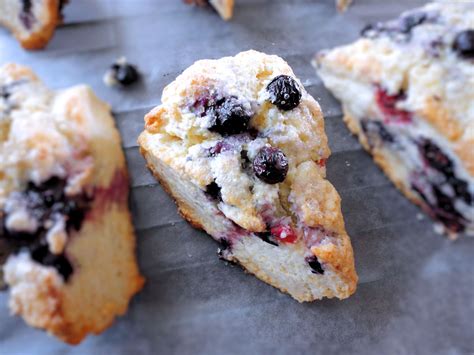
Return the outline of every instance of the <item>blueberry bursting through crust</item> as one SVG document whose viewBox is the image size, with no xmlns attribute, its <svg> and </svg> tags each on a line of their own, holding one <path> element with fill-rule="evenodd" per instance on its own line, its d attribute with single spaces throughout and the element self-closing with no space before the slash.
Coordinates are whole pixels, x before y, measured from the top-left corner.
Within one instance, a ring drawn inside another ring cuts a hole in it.
<svg viewBox="0 0 474 355">
<path fill-rule="evenodd" d="M 58 177 L 53 177 L 39 185 L 30 182 L 25 190 L 21 194 L 21 199 L 25 201 L 28 212 L 34 219 L 38 221 L 38 229 L 34 232 L 22 232 L 10 230 L 6 227 L 6 220 L 8 216 L 0 212 L 0 239 L 7 245 L 8 249 L 17 252 L 22 249 L 30 250 L 31 258 L 42 265 L 55 267 L 57 271 L 61 274 L 65 281 L 68 280 L 73 271 L 73 266 L 64 254 L 54 254 L 50 252 L 46 239 L 49 224 L 57 218 L 64 218 L 67 232 L 77 231 L 81 229 L 82 224 L 89 209 L 92 201 L 86 194 L 82 194 L 74 196 L 66 196 L 64 191 L 66 184 L 66 180 Z"/>
<path fill-rule="evenodd" d="M 286 111 L 292 110 L 298 106 L 300 102 L 302 95 L 299 85 L 292 77 L 285 75 L 281 75 L 276 77 L 269 83 L 267 87 L 267 91 L 270 96 L 270 102 L 275 105 L 280 109 Z"/>
<path fill-rule="evenodd" d="M 234 135 L 245 132 L 249 129 L 249 124 L 252 114 L 252 113 L 245 109 L 243 105 L 238 100 L 235 96 L 221 99 L 216 102 L 216 104 L 208 107 L 206 113 L 210 118 L 211 123 L 209 129 L 211 131 L 216 132 L 224 136 Z"/>
<path fill-rule="evenodd" d="M 280 149 L 273 147 L 263 147 L 257 154 L 253 162 L 253 169 L 256 176 L 263 181 L 269 184 L 274 184 L 282 182 L 285 180 L 289 167 L 287 158 L 284 153 Z"/>
<path fill-rule="evenodd" d="M 458 54 L 460 56 L 466 59 L 474 59 L 474 30 L 466 30 L 457 34 L 454 40 L 453 48 Z"/>
</svg>

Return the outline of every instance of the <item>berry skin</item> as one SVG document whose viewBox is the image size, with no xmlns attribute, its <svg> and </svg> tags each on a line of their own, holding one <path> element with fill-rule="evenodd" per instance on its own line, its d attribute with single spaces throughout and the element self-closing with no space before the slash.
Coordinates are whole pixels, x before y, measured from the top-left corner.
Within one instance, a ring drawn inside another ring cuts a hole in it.
<svg viewBox="0 0 474 355">
<path fill-rule="evenodd" d="M 120 85 L 124 86 L 128 86 L 136 82 L 139 78 L 139 74 L 136 68 L 132 65 L 125 62 L 124 63 L 120 62 L 121 63 L 116 63 L 112 65 L 111 70 L 114 78 Z"/>
<path fill-rule="evenodd" d="M 208 107 L 206 111 L 207 115 L 211 116 L 211 125 L 209 128 L 210 131 L 216 132 L 224 136 L 234 135 L 245 132 L 249 129 L 249 124 L 251 117 L 251 113 L 246 110 L 236 97 L 229 97 L 218 101 L 216 105 Z"/>
<path fill-rule="evenodd" d="M 265 231 L 267 232 L 259 232 L 255 233 L 255 235 L 265 242 L 275 246 L 279 246 L 278 245 L 277 241 L 274 240 L 274 237 L 271 232 Z"/>
<path fill-rule="evenodd" d="M 382 88 L 378 87 L 376 93 L 375 97 L 377 104 L 379 108 L 383 113 L 385 122 L 388 123 L 394 122 L 397 123 L 410 123 L 412 120 L 411 113 L 407 111 L 400 109 L 396 107 L 398 102 L 405 100 L 406 96 L 403 92 L 401 92 L 395 95 L 390 95 Z"/>
<path fill-rule="evenodd" d="M 297 236 L 293 229 L 288 225 L 281 225 L 271 228 L 271 234 L 279 241 L 285 243 L 294 244 L 297 240 Z"/>
<path fill-rule="evenodd" d="M 312 273 L 316 274 L 320 274 L 322 275 L 324 274 L 324 270 L 322 267 L 322 266 L 316 256 L 306 257 L 307 264 L 308 263 L 312 270 Z"/>
<path fill-rule="evenodd" d="M 214 181 L 207 185 L 206 188 L 206 194 L 210 196 L 213 200 L 222 201 L 221 189 L 215 181 Z"/>
<path fill-rule="evenodd" d="M 450 158 L 443 153 L 442 150 L 429 139 L 424 138 L 418 143 L 420 152 L 428 165 L 432 168 L 442 173 L 448 177 L 453 175 L 453 163 Z"/>
<path fill-rule="evenodd" d="M 263 147 L 257 154 L 253 162 L 253 169 L 256 176 L 261 180 L 269 184 L 274 184 L 282 182 L 285 180 L 289 167 L 287 158 L 284 153 L 280 149 L 272 147 Z"/>
<path fill-rule="evenodd" d="M 300 102 L 302 95 L 299 85 L 296 80 L 289 76 L 285 75 L 281 75 L 274 78 L 268 85 L 266 90 L 270 93 L 270 102 L 275 105 L 280 109 L 286 111 L 292 110 L 298 106 Z"/>
<path fill-rule="evenodd" d="M 58 255 L 52 254 L 49 250 L 48 245 L 44 244 L 36 247 L 32 250 L 31 255 L 32 259 L 41 264 L 47 266 L 52 266 L 57 270 L 59 274 L 63 276 L 64 280 L 67 281 L 73 272 L 73 267 L 69 261 L 64 254 Z"/>
<path fill-rule="evenodd" d="M 454 40 L 453 48 L 458 54 L 460 56 L 466 59 L 474 59 L 474 30 L 466 30 L 461 32 L 457 34 Z"/>
<path fill-rule="evenodd" d="M 19 18 L 26 29 L 30 30 L 35 22 L 36 22 L 36 20 L 32 12 L 32 0 L 22 0 L 22 10 L 20 14 L 19 13 Z"/>
<path fill-rule="evenodd" d="M 208 153 L 210 157 L 214 157 L 220 154 L 221 153 L 232 149 L 232 146 L 224 141 L 220 141 L 216 143 L 216 145 L 210 148 L 209 147 Z"/>
<path fill-rule="evenodd" d="M 407 34 L 411 33 L 412 29 L 415 27 L 420 25 L 424 23 L 428 18 L 427 14 L 423 12 L 417 12 L 408 15 L 401 18 L 399 26 L 400 26 L 400 31 L 403 33 Z"/>
<path fill-rule="evenodd" d="M 2 243 L 6 243 L 8 248 L 15 252 L 23 248 L 30 250 L 32 258 L 39 263 L 45 265 L 55 267 L 64 278 L 66 282 L 74 269 L 64 254 L 59 255 L 55 255 L 50 252 L 45 240 L 48 229 L 47 222 L 52 219 L 57 215 L 62 216 L 66 222 L 66 229 L 68 232 L 72 230 L 80 230 L 81 226 L 90 207 L 91 200 L 86 194 L 82 194 L 73 196 L 67 196 L 64 191 L 66 184 L 66 180 L 59 177 L 52 177 L 38 185 L 30 181 L 21 197 L 26 203 L 27 208 L 30 214 L 39 222 L 39 229 L 33 233 L 10 230 L 6 228 L 5 223 L 7 216 L 0 211 L 0 239 L 3 239 Z"/>
</svg>

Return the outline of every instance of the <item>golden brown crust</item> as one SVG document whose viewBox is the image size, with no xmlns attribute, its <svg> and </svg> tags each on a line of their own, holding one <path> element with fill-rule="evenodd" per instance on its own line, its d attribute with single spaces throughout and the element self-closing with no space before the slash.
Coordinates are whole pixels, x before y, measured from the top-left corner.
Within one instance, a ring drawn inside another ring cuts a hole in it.
<svg viewBox="0 0 474 355">
<path fill-rule="evenodd" d="M 317 228 L 321 226 L 326 230 L 336 233 L 337 243 L 318 244 L 312 247 L 311 250 L 318 260 L 335 268 L 350 287 L 350 294 L 354 292 L 356 288 L 358 278 L 355 269 L 353 252 L 349 237 L 346 232 L 343 217 L 341 211 L 341 199 L 335 188 L 326 180 L 321 175 L 317 168 L 316 164 L 312 162 L 307 162 L 299 165 L 292 187 L 291 199 L 297 208 L 297 212 L 301 219 L 308 227 Z"/>
<path fill-rule="evenodd" d="M 148 169 L 149 169 L 162 187 L 165 192 L 172 197 L 174 202 L 178 208 L 180 215 L 186 220 L 195 228 L 200 230 L 204 230 L 204 226 L 202 224 L 195 215 L 191 206 L 188 205 L 185 200 L 179 198 L 173 191 L 169 185 L 164 177 L 154 168 L 153 164 L 149 163 L 148 159 L 146 159 Z M 140 152 L 142 156 L 146 158 L 148 152 L 140 144 Z"/>
<path fill-rule="evenodd" d="M 10 28 L 14 35 L 20 43 L 22 47 L 28 50 L 36 50 L 43 49 L 48 43 L 52 37 L 54 33 L 56 28 L 61 22 L 61 16 L 59 6 L 59 0 L 45 0 L 47 4 L 46 5 L 45 9 L 48 15 L 46 20 L 41 28 L 34 32 L 29 34 L 27 37 L 23 36 L 12 28 Z"/>
</svg>

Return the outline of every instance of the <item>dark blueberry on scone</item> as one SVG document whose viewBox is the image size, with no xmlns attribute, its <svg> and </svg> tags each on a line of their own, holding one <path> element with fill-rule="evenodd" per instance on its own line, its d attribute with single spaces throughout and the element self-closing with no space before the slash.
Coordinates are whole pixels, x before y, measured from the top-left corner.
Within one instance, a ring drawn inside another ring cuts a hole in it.
<svg viewBox="0 0 474 355">
<path fill-rule="evenodd" d="M 136 67 L 132 64 L 128 63 L 125 57 L 121 57 L 108 69 L 104 76 L 103 80 L 106 85 L 111 86 L 127 87 L 135 83 L 140 79 L 140 75 Z"/>
<path fill-rule="evenodd" d="M 461 233 L 474 234 L 474 135 L 474 64 L 472 60 L 474 52 L 474 2 L 435 2 L 403 14 L 397 19 L 369 27 L 364 32 L 364 37 L 352 44 L 319 53 L 314 60 L 314 64 L 325 85 L 342 103 L 345 121 L 352 132 L 356 134 L 364 147 L 373 155 L 374 159 L 393 182 L 408 198 L 420 206 L 437 222 L 436 230 L 442 230 L 453 237 Z"/>
<path fill-rule="evenodd" d="M 285 180 L 289 167 L 288 160 L 282 150 L 273 147 L 265 146 L 261 148 L 255 157 L 253 163 L 253 169 L 257 177 L 263 181 L 269 184 L 274 184 L 282 182 Z"/>
<path fill-rule="evenodd" d="M 461 57 L 469 59 L 474 59 L 474 29 L 470 29 L 459 32 L 456 36 L 454 40 L 453 47 L 454 49 Z"/>
<path fill-rule="evenodd" d="M 269 98 L 272 103 L 282 110 L 291 110 L 299 105 L 300 100 L 302 95 L 300 90 L 299 85 L 291 76 L 285 75 L 280 75 L 272 80 L 267 86 L 267 90 L 269 94 Z"/>
<path fill-rule="evenodd" d="M 89 334 L 97 334 L 108 328 L 116 317 L 125 313 L 131 297 L 142 288 L 143 281 L 137 266 L 135 254 L 135 239 L 128 206 L 128 180 L 124 156 L 120 146 L 120 138 L 110 114 L 110 107 L 98 99 L 88 86 L 79 86 L 57 92 L 53 92 L 43 85 L 30 69 L 14 64 L 9 64 L 0 69 L 0 132 L 0 260 L 3 271 L 3 278 L 10 291 L 9 305 L 12 313 L 20 315 L 30 325 L 42 329 L 71 344 L 76 344 Z"/>
<path fill-rule="evenodd" d="M 286 62 L 279 57 L 254 51 L 250 51 L 217 60 L 203 60 L 195 63 L 164 89 L 160 105 L 147 114 L 145 130 L 139 137 L 140 148 L 151 170 L 164 187 L 175 199 L 182 215 L 195 226 L 203 229 L 226 248 L 220 248 L 219 257 L 238 264 L 262 280 L 287 293 L 299 301 L 310 301 L 327 297 L 347 298 L 355 291 L 357 280 L 350 240 L 345 230 L 338 193 L 326 179 L 325 162 L 330 154 L 324 129 L 324 120 L 318 103 L 307 93 Z M 219 116 L 224 130 L 216 130 L 215 123 Z M 292 109 L 281 109 L 281 97 Z M 318 261 L 324 272 L 320 271 L 313 259 Z M 272 104 L 272 95 L 278 98 Z"/>
<path fill-rule="evenodd" d="M 40 49 L 46 46 L 49 41 L 52 37 L 56 28 L 62 22 L 62 16 L 61 12 L 64 5 L 67 1 L 61 0 L 0 0 L 0 24 L 9 29 L 25 49 Z"/>
<path fill-rule="evenodd" d="M 249 122 L 252 114 L 250 110 L 244 107 L 243 103 L 240 103 L 237 97 L 231 96 L 233 97 L 223 98 L 218 101 L 207 109 L 206 114 L 210 119 L 209 130 L 216 132 L 224 136 L 240 134 L 247 131 L 249 127 Z"/>
</svg>

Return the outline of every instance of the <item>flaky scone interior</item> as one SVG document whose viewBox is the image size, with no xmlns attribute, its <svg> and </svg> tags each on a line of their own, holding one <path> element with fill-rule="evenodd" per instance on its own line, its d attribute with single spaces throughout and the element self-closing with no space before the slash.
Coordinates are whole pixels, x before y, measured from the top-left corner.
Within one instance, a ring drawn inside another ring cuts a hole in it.
<svg viewBox="0 0 474 355">
<path fill-rule="evenodd" d="M 362 144 L 398 188 L 411 200 L 423 208 L 438 223 L 436 228 L 454 237 L 461 233 L 474 234 L 474 3 L 469 1 L 431 3 L 423 7 L 404 13 L 397 19 L 384 23 L 369 25 L 362 32 L 362 38 L 352 44 L 319 53 L 315 58 L 314 65 L 325 84 L 342 103 L 344 111 L 344 119 L 350 130 L 358 136 Z"/>
<path fill-rule="evenodd" d="M 248 50 L 234 57 L 198 61 L 163 90 L 162 103 L 145 116 L 146 130 L 139 136 L 139 144 L 149 167 L 165 189 L 174 197 L 182 215 L 196 227 L 203 229 L 221 244 L 220 257 L 235 262 L 262 280 L 286 292 L 299 301 L 310 301 L 326 297 L 346 298 L 355 291 L 357 279 L 350 240 L 345 230 L 338 193 L 325 178 L 325 165 L 330 153 L 324 129 L 323 117 L 318 103 L 307 93 L 286 62 L 279 57 Z"/>
<path fill-rule="evenodd" d="M 87 86 L 79 86 L 53 93 L 27 68 L 12 63 L 0 68 L 0 245 L 9 255 L 3 268 L 5 282 L 9 287 L 11 311 L 23 317 L 27 324 L 43 329 L 69 343 L 77 344 L 89 333 L 98 334 L 111 325 L 115 317 L 125 313 L 130 299 L 144 284 L 136 263 L 134 233 L 128 206 L 128 180 L 124 156 L 120 146 L 120 138 L 110 114 L 110 107 L 98 99 Z"/>
</svg>

